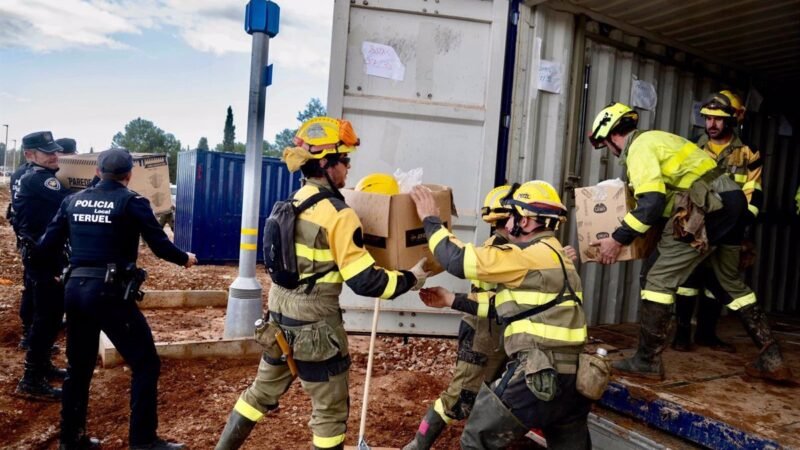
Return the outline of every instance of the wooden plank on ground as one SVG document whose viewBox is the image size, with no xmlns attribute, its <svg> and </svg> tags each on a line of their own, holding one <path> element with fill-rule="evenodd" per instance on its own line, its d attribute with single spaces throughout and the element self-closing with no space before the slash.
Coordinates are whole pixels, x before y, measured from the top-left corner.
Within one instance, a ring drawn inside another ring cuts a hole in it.
<svg viewBox="0 0 800 450">
<path fill-rule="evenodd" d="M 238 338 L 213 341 L 156 342 L 156 349 L 159 356 L 163 358 L 187 359 L 206 358 L 238 358 L 257 357 L 261 355 L 263 351 L 262 347 L 251 338 Z M 104 368 L 117 366 L 124 363 L 124 361 L 111 342 L 104 333 L 101 333 L 100 346 L 99 351 Z"/>
<path fill-rule="evenodd" d="M 227 292 L 223 290 L 168 290 L 164 291 L 145 291 L 144 299 L 139 303 L 139 307 L 143 309 L 172 308 L 190 308 L 219 307 L 227 305 Z"/>
</svg>

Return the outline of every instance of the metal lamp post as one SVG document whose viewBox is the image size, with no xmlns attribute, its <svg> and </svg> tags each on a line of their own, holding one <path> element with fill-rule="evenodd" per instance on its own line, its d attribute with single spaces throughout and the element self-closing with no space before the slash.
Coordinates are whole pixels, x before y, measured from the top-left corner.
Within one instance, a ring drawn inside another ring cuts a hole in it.
<svg viewBox="0 0 800 450">
<path fill-rule="evenodd" d="M 7 177 L 9 176 L 4 174 L 8 172 L 8 163 L 7 165 L 8 157 L 8 134 L 9 126 L 8 124 L 4 124 L 1 126 L 5 127 L 5 132 L 4 153 L 4 166 L 3 171 L 4 171 L 3 175 Z"/>
<path fill-rule="evenodd" d="M 251 0 L 246 7 L 245 20 L 245 31 L 252 36 L 252 49 L 246 149 L 244 176 L 243 208 L 242 213 L 239 267 L 239 275 L 230 286 L 224 332 L 224 338 L 231 338 L 252 336 L 254 322 L 262 316 L 262 288 L 255 276 L 256 257 L 259 246 L 258 232 L 264 125 L 266 87 L 271 84 L 272 66 L 267 64 L 269 40 L 278 34 L 280 9 L 278 5 L 273 2 L 265 0 Z"/>
</svg>

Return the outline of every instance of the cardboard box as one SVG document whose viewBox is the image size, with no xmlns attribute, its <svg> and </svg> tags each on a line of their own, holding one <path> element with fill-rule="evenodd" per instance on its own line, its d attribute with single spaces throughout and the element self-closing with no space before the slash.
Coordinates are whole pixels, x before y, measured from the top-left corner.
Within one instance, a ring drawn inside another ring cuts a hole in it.
<svg viewBox="0 0 800 450">
<path fill-rule="evenodd" d="M 579 188 L 575 188 L 575 197 L 576 201 L 575 212 L 581 262 L 598 261 L 599 248 L 595 247 L 590 247 L 590 243 L 599 239 L 611 236 L 614 230 L 620 226 L 624 217 L 635 205 L 635 201 L 626 185 L 620 181 L 619 183 L 606 183 L 596 186 Z M 652 227 L 643 237 L 637 238 L 631 245 L 623 247 L 617 261 L 624 261 L 646 258 L 655 247 L 660 237 L 660 227 Z"/>
<path fill-rule="evenodd" d="M 428 248 L 427 241 L 422 224 L 417 215 L 415 205 L 409 193 L 389 196 L 355 191 L 351 189 L 342 189 L 347 204 L 354 210 L 361 220 L 363 227 L 365 246 L 379 266 L 394 270 L 407 270 L 424 257 L 428 258 L 426 270 L 436 273 L 443 271 Z M 452 191 L 448 186 L 425 184 L 432 190 L 434 198 L 440 210 L 440 217 L 449 230 L 452 226 L 452 216 L 456 215 L 453 206 Z"/>
<path fill-rule="evenodd" d="M 147 198 L 156 214 L 170 212 L 172 205 L 169 178 L 169 172 L 166 155 L 162 154 L 150 154 L 134 153 L 133 158 L 133 173 L 131 181 L 128 187 L 132 190 Z M 59 170 L 56 176 L 63 184 L 74 190 L 78 190 L 86 188 L 96 173 L 96 168 L 98 153 L 91 153 L 59 157 Z"/>
</svg>

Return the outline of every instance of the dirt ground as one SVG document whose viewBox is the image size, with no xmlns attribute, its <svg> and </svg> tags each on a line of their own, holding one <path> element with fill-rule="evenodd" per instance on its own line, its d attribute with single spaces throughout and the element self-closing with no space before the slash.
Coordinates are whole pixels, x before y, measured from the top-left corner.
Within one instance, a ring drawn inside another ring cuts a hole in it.
<svg viewBox="0 0 800 450">
<path fill-rule="evenodd" d="M 405 345 L 401 339 L 385 337 L 379 341 L 370 399 L 366 437 L 371 446 L 401 447 L 411 439 L 425 410 L 445 387 L 454 367 L 456 341 L 412 338 Z M 239 394 L 253 380 L 258 364 L 258 359 L 165 360 L 162 365 L 159 387 L 159 435 L 186 443 L 193 449 L 212 449 Z M 21 327 L 18 315 L 22 267 L 14 245 L 12 229 L 4 218 L 0 218 L 0 431 L 0 449 L 55 449 L 58 441 L 60 404 L 27 401 L 11 395 L 23 371 L 24 353 L 17 349 Z M 89 434 L 102 438 L 104 449 L 127 448 L 130 386 L 130 370 L 126 367 L 104 369 L 97 366 L 91 387 L 88 424 Z M 244 448 L 255 449 L 308 449 L 311 435 L 307 425 L 310 414 L 310 401 L 296 382 L 282 399 L 280 408 L 266 417 L 254 430 Z M 236 277 L 237 268 L 230 266 L 200 266 L 188 270 L 160 261 L 144 246 L 138 264 L 150 272 L 145 289 L 226 289 Z M 145 311 L 157 340 L 213 339 L 224 323 L 224 308 L 209 308 L 192 311 Z M 357 441 L 368 340 L 364 337 L 351 337 L 353 364 L 350 374 L 351 409 L 346 444 L 355 445 Z M 455 423 L 439 439 L 437 449 L 456 449 L 463 424 Z M 0 186 L 0 208 L 5 212 L 8 199 L 8 186 Z M 269 280 L 259 267 L 259 279 L 267 292 Z M 60 366 L 66 366 L 63 351 L 53 359 Z M 515 448 L 529 448 L 528 442 L 520 442 Z M 65 343 L 62 335 L 58 342 L 63 350 Z"/>
</svg>

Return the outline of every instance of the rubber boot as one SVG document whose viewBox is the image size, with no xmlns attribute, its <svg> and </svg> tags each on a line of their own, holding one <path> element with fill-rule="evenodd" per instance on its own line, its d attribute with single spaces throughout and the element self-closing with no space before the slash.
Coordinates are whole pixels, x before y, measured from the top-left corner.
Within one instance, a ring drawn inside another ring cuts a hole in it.
<svg viewBox="0 0 800 450">
<path fill-rule="evenodd" d="M 256 423 L 246 418 L 235 410 L 231 412 L 225 427 L 214 450 L 234 450 L 240 448 L 252 430 Z"/>
<path fill-rule="evenodd" d="M 493 391 L 484 384 L 477 395 L 473 409 L 462 434 L 460 443 L 463 450 L 482 449 L 490 448 L 495 449 L 507 448 L 514 441 L 527 433 L 529 429 L 520 422 Z"/>
<path fill-rule="evenodd" d="M 42 370 L 45 376 L 49 380 L 65 380 L 67 373 L 66 369 L 56 367 L 50 360 L 48 363 Z"/>
<path fill-rule="evenodd" d="M 716 330 L 719 318 L 721 314 L 722 304 L 715 299 L 706 297 L 702 298 L 698 306 L 697 319 L 697 326 L 695 334 L 695 343 L 699 346 L 709 347 L 713 350 L 729 353 L 736 353 L 736 347 L 730 343 L 722 341 L 716 334 Z"/>
<path fill-rule="evenodd" d="M 157 438 L 156 440 L 148 444 L 144 445 L 130 446 L 130 450 L 181 450 L 185 448 L 185 444 L 181 443 L 177 443 L 169 442 L 161 438 Z"/>
<path fill-rule="evenodd" d="M 692 350 L 691 341 L 691 321 L 697 297 L 693 296 L 675 295 L 676 331 L 671 347 L 675 350 L 682 352 L 689 352 Z"/>
<path fill-rule="evenodd" d="M 26 362 L 24 375 L 18 384 L 15 391 L 15 395 L 34 400 L 57 402 L 61 400 L 62 394 L 62 390 L 51 386 L 48 382 L 45 375 L 39 366 Z"/>
<path fill-rule="evenodd" d="M 792 372 L 784 362 L 778 343 L 774 338 L 764 313 L 757 304 L 751 304 L 737 311 L 747 332 L 760 350 L 759 355 L 755 362 L 748 363 L 745 368 L 745 372 L 750 376 L 780 382 L 788 382 L 792 380 Z"/>
<path fill-rule="evenodd" d="M 427 411 L 419 426 L 418 430 L 413 440 L 404 446 L 402 450 L 427 450 L 431 448 L 433 444 L 446 427 L 446 423 L 440 415 L 435 410 L 432 405 Z"/>
<path fill-rule="evenodd" d="M 641 319 L 639 344 L 636 354 L 631 357 L 613 362 L 612 368 L 624 375 L 630 375 L 660 380 L 664 380 L 664 371 L 661 354 L 665 348 L 669 332 L 669 326 L 671 318 L 670 305 L 643 300 L 641 304 Z"/>
</svg>

